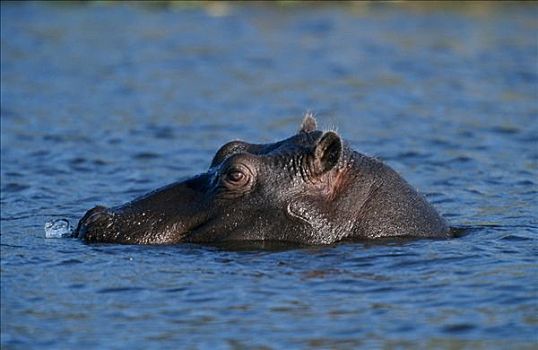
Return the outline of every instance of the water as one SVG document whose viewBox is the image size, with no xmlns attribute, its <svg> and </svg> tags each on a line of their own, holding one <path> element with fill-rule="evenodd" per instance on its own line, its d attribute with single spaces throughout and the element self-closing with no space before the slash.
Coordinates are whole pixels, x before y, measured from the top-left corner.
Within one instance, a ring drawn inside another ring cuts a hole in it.
<svg viewBox="0 0 538 350">
<path fill-rule="evenodd" d="M 4 349 L 145 348 L 445 348 L 449 349 L 536 348 L 538 340 L 537 202 L 538 136 L 537 8 L 533 6 L 478 6 L 441 10 L 389 6 L 239 7 L 182 8 L 148 8 L 120 5 L 89 5 L 1 4 L 1 344 Z M 65 218 L 74 223 L 94 204 L 117 205 L 158 187 L 204 170 L 218 146 L 232 139 L 263 142 L 279 140 L 297 130 L 303 113 L 308 109 L 318 112 L 320 126 L 337 129 L 356 149 L 385 160 L 428 197 L 453 226 L 465 228 L 466 235 L 453 240 L 339 244 L 335 246 L 294 249 L 231 249 L 193 245 L 159 246 L 88 245 L 74 239 L 46 239 L 43 227 L 47 221 Z"/>
<path fill-rule="evenodd" d="M 72 237 L 74 229 L 68 220 L 64 219 L 54 219 L 46 222 L 44 227 L 45 233 L 45 238 L 59 238 Z"/>
</svg>

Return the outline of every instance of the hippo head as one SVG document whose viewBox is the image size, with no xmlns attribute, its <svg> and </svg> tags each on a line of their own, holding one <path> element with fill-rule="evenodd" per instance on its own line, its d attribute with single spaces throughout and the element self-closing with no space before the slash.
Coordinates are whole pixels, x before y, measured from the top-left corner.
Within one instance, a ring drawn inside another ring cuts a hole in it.
<svg viewBox="0 0 538 350">
<path fill-rule="evenodd" d="M 121 206 L 110 208 L 98 206 L 88 211 L 78 224 L 75 235 L 89 242 L 107 242 L 149 244 L 166 244 L 182 242 L 214 242 L 243 240 L 254 241 L 281 241 L 313 244 L 328 243 L 338 240 L 346 231 L 345 226 L 351 224 L 352 212 L 347 210 L 349 218 L 343 219 L 340 197 L 348 179 L 347 170 L 352 160 L 351 153 L 338 135 L 333 131 L 324 132 L 316 130 L 316 123 L 312 115 L 307 115 L 296 135 L 279 142 L 268 144 L 252 144 L 240 141 L 233 141 L 226 144 L 217 151 L 207 172 L 183 181 L 166 186 Z"/>
<path fill-rule="evenodd" d="M 73 234 L 89 242 L 108 242 L 142 244 L 167 244 L 183 242 L 215 243 L 244 241 L 279 242 L 307 244 L 328 244 L 344 239 L 368 239 L 386 237 L 448 237 L 450 231 L 445 221 L 421 195 L 390 167 L 377 160 L 354 151 L 334 132 L 316 130 L 316 121 L 307 114 L 298 133 L 284 141 L 268 144 L 252 144 L 240 141 L 228 142 L 217 151 L 207 172 L 157 190 L 124 205 L 112 208 L 96 207 L 87 212 Z"/>
</svg>

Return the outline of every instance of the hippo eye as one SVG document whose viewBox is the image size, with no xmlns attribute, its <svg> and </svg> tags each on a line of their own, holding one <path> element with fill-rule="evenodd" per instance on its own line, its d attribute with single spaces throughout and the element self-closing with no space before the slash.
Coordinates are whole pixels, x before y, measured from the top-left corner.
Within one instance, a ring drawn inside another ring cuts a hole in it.
<svg viewBox="0 0 538 350">
<path fill-rule="evenodd" d="M 238 170 L 234 170 L 227 173 L 226 178 L 227 181 L 233 184 L 239 185 L 243 183 L 247 178 L 247 176 L 242 172 Z"/>
<path fill-rule="evenodd" d="M 233 164 L 226 164 L 226 167 L 222 171 L 220 178 L 221 180 L 221 184 L 231 192 L 244 193 L 252 188 L 255 180 L 254 176 L 254 172 L 252 168 L 245 164 L 236 160 Z"/>
</svg>

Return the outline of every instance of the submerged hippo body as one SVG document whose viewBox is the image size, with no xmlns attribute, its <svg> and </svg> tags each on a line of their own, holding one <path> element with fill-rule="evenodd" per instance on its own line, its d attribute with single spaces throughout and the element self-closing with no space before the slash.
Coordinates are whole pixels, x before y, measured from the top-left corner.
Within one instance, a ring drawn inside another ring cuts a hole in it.
<svg viewBox="0 0 538 350">
<path fill-rule="evenodd" d="M 448 237 L 449 231 L 447 224 L 431 205 L 391 168 L 377 160 L 354 151 L 333 131 L 324 132 L 317 130 L 315 120 L 307 114 L 298 134 L 273 144 L 254 144 L 238 141 L 227 142 L 216 154 L 208 171 L 187 180 L 166 186 L 119 207 L 109 208 L 98 206 L 88 211 L 78 224 L 74 234 L 88 242 L 108 242 L 142 244 L 168 244 L 184 242 L 202 243 L 232 241 L 275 241 L 308 244 L 327 244 L 346 239 L 370 239 L 388 237 Z"/>
</svg>

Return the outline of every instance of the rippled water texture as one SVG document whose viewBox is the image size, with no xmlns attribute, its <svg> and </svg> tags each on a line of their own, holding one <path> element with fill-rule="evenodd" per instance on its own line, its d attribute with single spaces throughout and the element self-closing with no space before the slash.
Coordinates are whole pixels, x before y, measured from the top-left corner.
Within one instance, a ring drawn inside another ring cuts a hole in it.
<svg viewBox="0 0 538 350">
<path fill-rule="evenodd" d="M 526 5 L 442 10 L 384 6 L 322 6 L 306 7 L 264 6 L 146 8 L 121 5 L 87 5 L 1 4 L 1 344 L 4 349 L 159 348 L 365 348 L 380 347 L 469 349 L 537 348 L 537 219 L 538 139 L 537 68 L 537 7 Z M 75 239 L 44 239 L 44 223 L 59 217 L 76 222 L 85 211 L 96 204 L 115 205 L 206 168 L 216 148 L 235 138 L 256 142 L 275 141 L 293 133 L 306 109 L 316 110 L 322 127 L 337 129 L 356 149 L 385 160 L 428 197 L 453 226 L 465 227 L 467 235 L 453 240 L 371 244 L 361 243 L 288 250 L 233 250 L 192 245 L 161 246 L 86 245 Z"/>
</svg>

